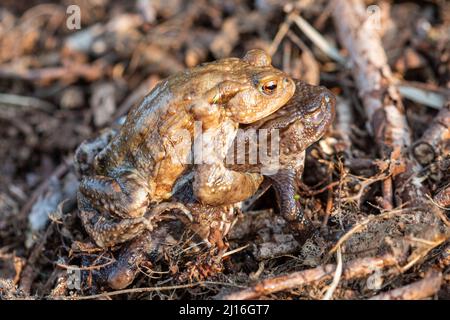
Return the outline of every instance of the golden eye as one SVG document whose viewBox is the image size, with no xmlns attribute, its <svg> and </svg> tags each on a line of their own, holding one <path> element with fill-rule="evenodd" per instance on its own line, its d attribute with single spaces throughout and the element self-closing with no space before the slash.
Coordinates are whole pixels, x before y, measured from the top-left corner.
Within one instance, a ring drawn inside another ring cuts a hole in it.
<svg viewBox="0 0 450 320">
<path fill-rule="evenodd" d="M 273 80 L 272 80 L 263 84 L 261 88 L 262 92 L 268 95 L 274 94 L 273 93 L 276 91 L 277 87 L 277 82 Z"/>
</svg>

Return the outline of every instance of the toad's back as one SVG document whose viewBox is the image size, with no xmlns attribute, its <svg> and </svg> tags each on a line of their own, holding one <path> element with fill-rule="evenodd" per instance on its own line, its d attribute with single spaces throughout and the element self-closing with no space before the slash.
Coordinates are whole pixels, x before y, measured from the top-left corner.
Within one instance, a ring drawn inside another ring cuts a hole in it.
<svg viewBox="0 0 450 320">
<path fill-rule="evenodd" d="M 244 85 L 250 82 L 249 73 L 249 65 L 236 58 L 230 58 L 202 65 L 174 75 L 161 82 L 137 105 L 129 113 L 125 123 L 118 134 L 103 151 L 98 154 L 95 162 L 96 174 L 105 176 L 114 177 L 126 171 L 132 171 L 138 174 L 148 182 L 148 187 L 153 200 L 157 201 L 170 197 L 170 192 L 177 177 L 181 175 L 191 161 L 191 150 L 194 127 L 194 117 L 188 110 L 188 106 L 195 100 L 202 99 L 204 94 L 222 82 L 231 79 L 238 81 Z"/>
</svg>

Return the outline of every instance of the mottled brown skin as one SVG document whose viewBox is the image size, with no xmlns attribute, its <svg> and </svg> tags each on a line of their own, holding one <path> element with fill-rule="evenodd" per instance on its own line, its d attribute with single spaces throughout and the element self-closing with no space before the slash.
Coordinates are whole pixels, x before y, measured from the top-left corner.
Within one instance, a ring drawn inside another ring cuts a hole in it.
<svg viewBox="0 0 450 320">
<path fill-rule="evenodd" d="M 280 213 L 288 222 L 294 232 L 302 233 L 306 222 L 295 198 L 297 191 L 297 183 L 301 178 L 304 169 L 305 149 L 321 138 L 331 125 L 335 115 L 335 97 L 326 87 L 310 85 L 300 80 L 294 80 L 296 84 L 296 92 L 293 98 L 283 107 L 271 115 L 245 127 L 244 130 L 255 129 L 257 134 L 259 129 L 268 129 L 268 139 L 270 139 L 272 130 L 278 130 L 279 138 L 279 167 L 274 174 L 264 174 L 262 170 L 264 166 L 259 160 L 257 164 L 250 164 L 247 153 L 243 164 L 231 164 L 226 166 L 236 171 L 258 173 L 265 176 L 266 180 L 254 196 L 259 196 L 266 191 L 270 186 L 274 187 L 280 209 Z M 222 238 L 230 229 L 230 224 L 234 222 L 234 216 L 230 212 L 230 206 L 212 206 L 199 203 L 194 195 L 188 179 L 173 196 L 176 200 L 186 205 L 190 211 L 194 213 L 194 218 L 190 227 L 195 230 L 208 243 L 221 249 L 223 242 Z M 227 151 L 236 153 L 236 143 Z M 216 229 L 220 230 L 221 237 L 217 237 Z M 239 193 L 242 191 L 238 187 L 234 192 Z M 246 151 L 249 150 L 247 141 Z M 257 149 L 259 155 L 259 145 Z"/>
<path fill-rule="evenodd" d="M 335 97 L 326 87 L 310 85 L 300 80 L 296 80 L 296 93 L 286 106 L 269 116 L 248 126 L 248 128 L 257 129 L 279 130 L 279 167 L 275 174 L 265 175 L 266 181 L 255 196 L 259 196 L 272 185 L 275 191 L 282 216 L 288 221 L 291 228 L 297 235 L 304 236 L 304 231 L 308 224 L 295 198 L 298 186 L 296 181 L 300 180 L 304 169 L 305 149 L 321 138 L 333 122 L 335 114 Z M 250 172 L 260 172 L 262 165 L 231 165 L 232 170 Z"/>
<path fill-rule="evenodd" d="M 267 182 L 257 193 L 262 194 L 272 185 L 275 189 L 280 207 L 280 212 L 289 223 L 295 233 L 302 233 L 306 229 L 307 223 L 294 197 L 297 190 L 296 179 L 302 176 L 304 165 L 305 151 L 308 146 L 320 139 L 332 123 L 335 113 L 335 99 L 332 93 L 324 87 L 310 85 L 296 79 L 296 93 L 289 103 L 275 113 L 256 123 L 250 125 L 245 129 L 279 129 L 280 145 L 280 167 L 277 173 L 265 177 Z M 217 257 L 220 261 L 221 254 L 225 252 L 227 247 L 224 238 L 236 220 L 235 210 L 234 206 L 214 206 L 201 204 L 194 196 L 191 180 L 187 177 L 172 198 L 184 204 L 193 214 L 193 221 L 188 225 L 213 249 L 217 249 Z M 146 258 L 147 251 L 141 249 L 150 247 L 152 241 L 149 236 L 145 237 L 141 236 L 122 249 L 117 262 L 103 271 L 103 277 L 112 288 L 119 289 L 128 286 L 134 279 L 137 272 L 137 265 Z M 261 173 L 261 164 L 247 164 L 231 165 L 234 170 Z"/>
<path fill-rule="evenodd" d="M 239 124 L 251 123 L 266 117 L 280 108 L 293 96 L 295 89 L 293 81 L 284 73 L 272 67 L 270 56 L 260 50 L 251 50 L 242 59 L 228 58 L 196 67 L 174 75 L 161 82 L 145 97 L 141 103 L 131 110 L 119 132 L 111 141 L 94 159 L 93 175 L 83 177 L 78 191 L 78 205 L 82 222 L 89 235 L 101 247 L 109 247 L 130 240 L 146 230 L 153 230 L 155 212 L 162 212 L 156 205 L 171 197 L 174 184 L 181 175 L 192 167 L 192 146 L 195 122 L 200 120 L 204 141 L 203 153 L 208 156 L 208 162 L 194 165 L 194 194 L 201 203 L 212 205 L 224 205 L 238 202 L 252 195 L 258 188 L 263 178 L 259 174 L 234 171 L 224 166 L 223 158 L 234 138 Z M 238 195 L 232 191 L 239 185 L 242 191 Z"/>
</svg>

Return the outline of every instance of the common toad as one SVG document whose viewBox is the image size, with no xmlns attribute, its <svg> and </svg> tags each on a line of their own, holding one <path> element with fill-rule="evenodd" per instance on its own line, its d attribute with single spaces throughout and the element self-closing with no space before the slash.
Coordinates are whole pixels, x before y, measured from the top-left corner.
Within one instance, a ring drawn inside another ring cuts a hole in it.
<svg viewBox="0 0 450 320">
<path fill-rule="evenodd" d="M 335 97 L 327 88 L 311 85 L 296 79 L 296 92 L 293 98 L 283 107 L 271 115 L 245 128 L 245 132 L 254 129 L 268 129 L 269 135 L 278 129 L 280 150 L 279 159 L 279 167 L 276 173 L 271 175 L 266 175 L 265 184 L 261 186 L 258 195 L 262 195 L 272 184 L 276 193 L 281 213 L 295 233 L 302 233 L 307 225 L 307 221 L 303 217 L 302 211 L 295 199 L 297 188 L 296 179 L 300 178 L 303 172 L 306 148 L 322 137 L 334 119 L 335 110 Z M 218 250 L 215 261 L 220 260 L 220 256 L 228 248 L 223 239 L 236 221 L 235 207 L 227 205 L 213 206 L 200 203 L 196 198 L 193 191 L 192 179 L 186 178 L 178 184 L 173 198 L 177 201 L 183 203 L 193 215 L 193 221 L 189 223 L 189 227 L 202 239 L 211 246 L 211 251 Z M 113 288 L 118 289 L 128 286 L 133 280 L 137 272 L 137 265 L 147 258 L 148 251 L 155 244 L 150 232 L 146 232 L 122 248 L 115 263 L 100 272 L 101 278 Z M 251 164 L 248 160 L 248 153 L 244 163 L 230 165 L 235 170 L 249 172 L 261 173 L 262 163 Z M 111 135 L 103 134 L 97 141 L 91 142 L 91 146 L 106 144 Z M 196 271 L 200 272 L 206 269 L 199 265 Z M 245 150 L 249 150 L 247 141 L 247 145 Z M 230 148 L 229 152 L 235 151 Z"/>
<path fill-rule="evenodd" d="M 173 187 L 178 178 L 192 166 L 195 176 L 193 185 L 195 197 L 203 204 L 216 206 L 236 203 L 249 197 L 257 190 L 262 180 L 261 174 L 235 171 L 225 167 L 223 159 L 235 136 L 239 124 L 251 123 L 266 117 L 280 108 L 293 96 L 295 89 L 294 81 L 283 72 L 271 66 L 271 58 L 263 50 L 248 51 L 242 59 L 230 58 L 204 64 L 169 77 L 161 82 L 136 106 L 129 113 L 125 123 L 107 146 L 95 156 L 92 175 L 83 176 L 78 191 L 78 206 L 82 224 L 99 247 L 109 247 L 132 239 L 145 230 L 152 230 L 156 218 L 160 212 L 174 207 L 186 213 L 182 205 L 163 202 L 171 197 Z M 197 162 L 192 151 L 195 129 L 200 122 L 202 160 Z M 84 162 L 82 150 L 76 153 L 76 162 Z"/>
</svg>

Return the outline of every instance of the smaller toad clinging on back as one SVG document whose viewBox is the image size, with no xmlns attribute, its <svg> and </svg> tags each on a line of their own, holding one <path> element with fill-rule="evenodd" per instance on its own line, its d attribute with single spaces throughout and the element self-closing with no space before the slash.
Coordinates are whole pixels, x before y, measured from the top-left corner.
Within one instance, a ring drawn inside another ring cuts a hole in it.
<svg viewBox="0 0 450 320">
<path fill-rule="evenodd" d="M 242 201 L 256 192 L 263 178 L 259 173 L 238 172 L 225 167 L 223 159 L 236 134 L 239 124 L 252 123 L 270 115 L 288 102 L 296 90 L 293 80 L 283 72 L 271 66 L 271 58 L 262 50 L 250 50 L 242 59 L 229 58 L 206 64 L 175 74 L 159 83 L 141 102 L 130 111 L 125 122 L 117 136 L 95 157 L 92 172 L 81 179 L 78 195 L 78 205 L 82 222 L 89 235 L 101 247 L 107 247 L 130 240 L 146 229 L 152 230 L 151 213 L 146 214 L 150 205 L 159 203 L 170 198 L 174 184 L 193 162 L 192 149 L 195 125 L 200 122 L 203 139 L 202 153 L 208 156 L 207 162 L 194 163 L 194 194 L 201 203 L 212 205 L 225 205 Z M 75 163 L 83 163 L 82 152 L 76 152 Z"/>
<path fill-rule="evenodd" d="M 309 223 L 303 214 L 303 210 L 299 207 L 299 203 L 295 200 L 304 167 L 306 149 L 321 138 L 329 128 L 334 120 L 336 99 L 333 93 L 323 86 L 311 85 L 300 80 L 294 80 L 296 84 L 296 91 L 294 97 L 282 108 L 267 117 L 249 125 L 246 129 L 266 129 L 270 132 L 277 129 L 279 133 L 279 146 L 278 169 L 272 174 L 266 175 L 266 180 L 255 197 L 261 195 L 271 184 L 275 191 L 280 212 L 298 238 L 304 240 L 308 235 Z M 234 170 L 249 172 L 259 172 L 262 165 L 234 165 L 230 167 Z"/>
<path fill-rule="evenodd" d="M 300 181 L 303 173 L 306 154 L 306 149 L 321 138 L 330 127 L 334 120 L 336 99 L 333 93 L 323 86 L 311 85 L 303 81 L 294 79 L 296 86 L 295 94 L 287 104 L 269 116 L 253 123 L 242 127 L 242 137 L 246 147 L 239 149 L 245 153 L 241 155 L 240 160 L 227 164 L 227 168 L 237 171 L 264 175 L 264 181 L 256 193 L 241 204 L 244 211 L 272 186 L 275 192 L 280 214 L 286 221 L 292 232 L 300 242 L 306 240 L 312 230 L 312 226 L 304 215 L 300 204 L 296 199 Z M 193 193 L 185 191 L 190 189 L 185 187 L 182 192 L 178 192 L 173 196 L 189 207 L 191 211 L 196 213 L 191 227 L 208 243 L 220 246 L 224 237 L 231 228 L 236 216 L 226 213 L 227 208 L 213 207 L 197 203 L 195 197 L 189 196 Z M 273 172 L 265 170 L 266 162 L 260 156 L 271 153 L 276 165 Z M 246 138 L 248 133 L 258 135 L 253 141 L 260 141 L 254 147 L 254 155 L 259 155 L 250 161 L 251 140 Z M 229 151 L 229 159 L 238 159 L 238 136 Z M 261 141 L 271 141 L 274 134 L 278 143 L 272 145 L 272 143 L 261 144 Z M 263 134 L 264 139 L 260 139 L 259 134 Z M 276 147 L 279 152 L 273 152 Z M 219 211 L 220 214 L 210 214 Z"/>
</svg>

